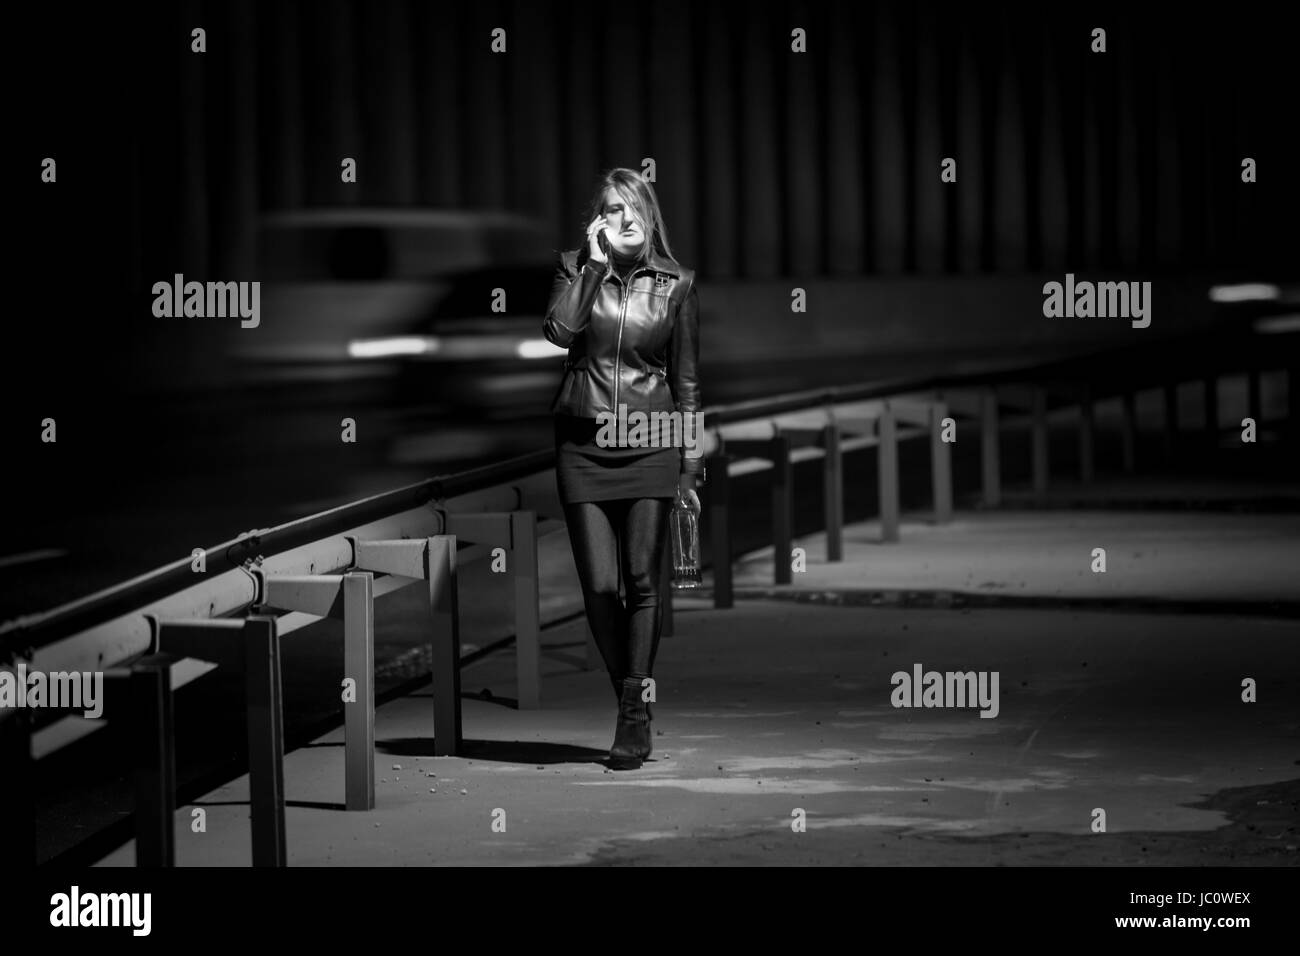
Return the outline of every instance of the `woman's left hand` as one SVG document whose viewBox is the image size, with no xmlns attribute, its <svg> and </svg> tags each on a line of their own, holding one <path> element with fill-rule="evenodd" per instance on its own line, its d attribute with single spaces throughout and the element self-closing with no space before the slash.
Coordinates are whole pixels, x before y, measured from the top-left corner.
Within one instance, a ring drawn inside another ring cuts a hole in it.
<svg viewBox="0 0 1300 956">
<path fill-rule="evenodd" d="M 680 475 L 679 483 L 679 487 L 682 493 L 697 516 L 701 513 L 701 506 L 697 492 L 697 479 L 692 475 L 684 473 Z"/>
</svg>

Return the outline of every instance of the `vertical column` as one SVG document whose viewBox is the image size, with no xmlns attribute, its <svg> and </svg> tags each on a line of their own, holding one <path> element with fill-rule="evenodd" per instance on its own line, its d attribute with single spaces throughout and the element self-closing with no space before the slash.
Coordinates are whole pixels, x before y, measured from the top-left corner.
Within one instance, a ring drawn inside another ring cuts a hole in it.
<svg viewBox="0 0 1300 956">
<path fill-rule="evenodd" d="M 1136 398 L 1134 393 L 1126 390 L 1121 397 L 1121 415 L 1120 428 L 1122 467 L 1125 474 L 1132 474 L 1136 467 L 1136 439 L 1137 431 Z"/>
<path fill-rule="evenodd" d="M 287 860 L 284 807 L 283 752 L 283 714 L 281 688 L 280 644 L 274 617 L 257 615 L 244 619 L 243 636 L 247 736 L 250 785 L 250 811 L 253 866 L 284 867 Z"/>
<path fill-rule="evenodd" d="M 35 804 L 35 768 L 31 753 L 31 731 L 30 712 L 25 709 L 15 709 L 0 717 L 0 767 L 4 775 L 0 788 L 0 819 L 5 820 L 5 841 L 10 844 L 12 862 L 20 869 L 37 864 Z"/>
<path fill-rule="evenodd" d="M 1049 479 L 1049 443 L 1050 439 L 1047 416 L 1047 390 L 1040 386 L 1034 386 L 1032 392 L 1031 455 L 1032 490 L 1035 496 L 1040 498 L 1046 493 Z"/>
<path fill-rule="evenodd" d="M 1079 401 L 1080 419 L 1078 436 L 1079 444 L 1079 456 L 1080 480 L 1085 483 L 1091 482 L 1095 472 L 1094 443 L 1095 428 L 1094 409 L 1090 387 L 1086 383 L 1080 388 Z"/>
<path fill-rule="evenodd" d="M 1300 434 L 1300 365 L 1291 365 L 1287 371 L 1287 428 L 1292 435 Z"/>
<path fill-rule="evenodd" d="M 825 453 L 823 474 L 824 518 L 826 530 L 826 558 L 828 562 L 842 561 L 843 555 L 843 473 L 839 426 L 832 422 L 823 427 L 822 443 Z"/>
<path fill-rule="evenodd" d="M 887 402 L 877 421 L 878 437 L 877 453 L 879 506 L 882 542 L 897 542 L 899 538 L 900 508 L 896 416 Z"/>
<path fill-rule="evenodd" d="M 1179 427 L 1177 382 L 1168 382 L 1163 387 L 1164 431 L 1164 439 L 1165 453 L 1167 458 L 1174 454 Z"/>
<path fill-rule="evenodd" d="M 1217 445 L 1218 431 L 1217 376 L 1212 371 L 1203 379 L 1203 428 L 1206 447 L 1211 450 Z"/>
<path fill-rule="evenodd" d="M 779 585 L 792 583 L 791 557 L 793 530 L 792 470 L 789 452 L 789 440 L 783 435 L 779 434 L 771 440 L 769 453 L 772 461 L 771 505 L 772 509 L 774 561 L 774 583 Z"/>
<path fill-rule="evenodd" d="M 457 538 L 453 534 L 429 537 L 425 551 L 425 576 L 428 589 L 431 620 L 433 701 L 434 705 L 434 755 L 454 755 L 460 753 L 462 742 L 462 712 L 460 704 L 460 646 L 458 605 Z"/>
<path fill-rule="evenodd" d="M 951 457 L 949 443 L 943 441 L 943 420 L 948 417 L 948 408 L 944 401 L 937 401 L 930 404 L 930 447 L 933 511 L 933 521 L 937 524 L 945 524 L 951 522 L 953 509 L 952 494 Z"/>
<path fill-rule="evenodd" d="M 518 696 L 520 709 L 536 709 L 540 707 L 540 641 L 539 596 L 536 515 L 532 510 L 511 512 L 512 552 L 514 570 L 514 586 Z"/>
<path fill-rule="evenodd" d="M 996 389 L 990 387 L 981 392 L 981 454 L 982 476 L 982 499 L 985 507 L 998 507 L 1001 501 L 1000 490 L 1000 461 L 998 407 Z"/>
<path fill-rule="evenodd" d="M 706 465 L 709 477 L 707 492 L 710 521 L 710 544 L 715 608 L 729 608 L 733 606 L 733 581 L 732 552 L 729 525 L 729 502 L 730 494 L 728 466 L 729 460 L 725 454 L 716 454 L 709 457 Z"/>
<path fill-rule="evenodd" d="M 345 704 L 345 804 L 348 811 L 369 810 L 375 807 L 374 739 L 374 640 L 373 617 L 373 576 L 367 572 L 349 572 L 343 576 L 344 652 L 344 676 L 355 682 L 356 700 Z"/>
<path fill-rule="evenodd" d="M 243 684 L 243 712 L 247 750 L 252 865 L 275 867 L 286 865 L 283 768 L 283 716 L 280 647 L 276 618 L 268 614 L 256 613 L 244 619 L 163 619 L 147 614 L 158 659 L 177 660 L 188 657 L 209 662 L 239 674 Z M 328 606 L 339 602 L 342 578 L 329 576 L 292 579 L 268 578 L 258 572 L 260 593 L 265 595 L 268 580 L 284 590 L 276 598 L 288 604 L 300 603 L 339 616 Z M 151 736 L 146 729 L 135 728 L 135 735 L 142 741 Z M 171 695 L 165 697 L 169 708 Z"/>
<path fill-rule="evenodd" d="M 174 821 L 175 797 L 174 728 L 170 669 L 172 658 L 166 655 L 150 655 L 132 664 L 126 679 L 131 745 L 135 751 L 135 791 L 136 863 L 138 867 L 173 867 L 175 863 Z"/>
<path fill-rule="evenodd" d="M 1257 428 L 1262 426 L 1261 374 L 1257 367 L 1252 367 L 1247 374 L 1247 386 L 1248 414 L 1256 423 Z"/>
</svg>

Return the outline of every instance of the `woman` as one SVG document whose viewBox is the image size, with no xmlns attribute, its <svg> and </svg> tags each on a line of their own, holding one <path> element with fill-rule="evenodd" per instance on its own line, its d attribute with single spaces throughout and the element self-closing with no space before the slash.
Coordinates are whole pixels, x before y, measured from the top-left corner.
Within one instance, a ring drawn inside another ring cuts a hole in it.
<svg viewBox="0 0 1300 956">
<path fill-rule="evenodd" d="M 548 341 L 570 350 L 554 404 L 557 481 L 590 627 L 620 704 L 610 764 L 633 769 L 652 753 L 650 711 L 643 698 L 643 681 L 651 676 L 661 631 L 660 574 L 670 511 L 680 489 L 698 513 L 697 487 L 705 480 L 698 425 L 698 301 L 693 270 L 680 266 L 671 254 L 659 205 L 652 187 L 634 170 L 618 168 L 604 175 L 590 207 L 585 246 L 560 254 L 543 330 Z M 688 425 L 666 444 L 663 431 L 648 443 L 644 431 L 602 427 L 604 418 L 676 411 Z M 618 589 L 620 572 L 627 601 Z"/>
</svg>

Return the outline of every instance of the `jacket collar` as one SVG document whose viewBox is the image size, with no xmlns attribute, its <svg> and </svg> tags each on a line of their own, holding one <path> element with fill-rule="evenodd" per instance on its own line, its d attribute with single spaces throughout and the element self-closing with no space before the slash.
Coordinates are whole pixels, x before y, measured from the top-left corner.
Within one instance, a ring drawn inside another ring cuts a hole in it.
<svg viewBox="0 0 1300 956">
<path fill-rule="evenodd" d="M 638 270 L 650 269 L 659 272 L 670 274 L 677 278 L 681 276 L 681 267 L 674 259 L 660 254 L 656 248 L 652 247 L 644 265 L 638 266 Z M 589 251 L 585 246 L 578 250 L 576 265 L 580 269 L 584 266 L 589 257 Z"/>
</svg>

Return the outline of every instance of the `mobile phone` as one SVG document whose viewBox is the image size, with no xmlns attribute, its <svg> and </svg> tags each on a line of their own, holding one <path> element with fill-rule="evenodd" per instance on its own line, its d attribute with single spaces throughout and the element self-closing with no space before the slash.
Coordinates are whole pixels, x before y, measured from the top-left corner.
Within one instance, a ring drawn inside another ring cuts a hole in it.
<svg viewBox="0 0 1300 956">
<path fill-rule="evenodd" d="M 598 246 L 607 258 L 611 255 L 610 244 L 607 238 L 604 227 L 598 232 Z"/>
</svg>

